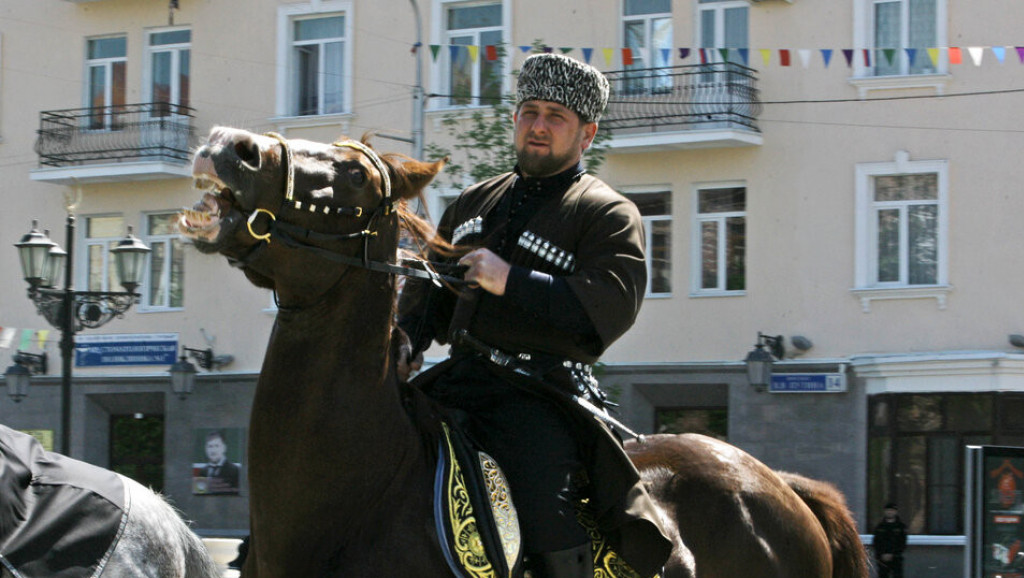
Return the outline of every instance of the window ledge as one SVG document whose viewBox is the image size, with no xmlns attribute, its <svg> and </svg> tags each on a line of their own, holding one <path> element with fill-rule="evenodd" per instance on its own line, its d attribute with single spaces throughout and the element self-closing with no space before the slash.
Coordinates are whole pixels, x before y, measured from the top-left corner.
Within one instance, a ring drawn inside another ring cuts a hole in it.
<svg viewBox="0 0 1024 578">
<path fill-rule="evenodd" d="M 853 295 L 861 300 L 862 309 L 864 313 L 871 313 L 871 301 L 876 300 L 919 299 L 936 298 L 938 310 L 945 310 L 947 303 L 946 295 L 952 291 L 952 286 L 946 285 L 937 285 L 935 286 L 876 288 L 855 288 L 850 290 Z"/>
<path fill-rule="evenodd" d="M 269 121 L 275 124 L 279 131 L 283 132 L 291 128 L 310 128 L 332 126 L 341 126 L 341 134 L 348 134 L 351 120 L 355 115 L 352 113 L 336 113 L 338 114 L 292 116 L 281 116 L 269 118 Z"/>
<path fill-rule="evenodd" d="M 949 74 L 917 74 L 911 75 L 858 76 L 850 78 L 849 83 L 858 89 L 860 98 L 865 99 L 871 90 L 898 90 L 918 88 L 933 88 L 936 94 L 943 94 L 946 86 L 953 77 Z"/>
<path fill-rule="evenodd" d="M 739 291 L 711 291 L 691 292 L 689 295 L 690 298 L 709 298 L 732 297 L 742 297 L 747 295 L 744 289 Z"/>
</svg>

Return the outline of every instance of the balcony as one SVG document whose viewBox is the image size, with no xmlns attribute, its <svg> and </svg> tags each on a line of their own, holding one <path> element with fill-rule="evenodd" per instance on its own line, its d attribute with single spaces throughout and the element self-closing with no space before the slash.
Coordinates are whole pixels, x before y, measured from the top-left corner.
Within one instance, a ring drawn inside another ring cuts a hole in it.
<svg viewBox="0 0 1024 578">
<path fill-rule="evenodd" d="M 188 177 L 191 173 L 189 163 L 190 152 L 195 142 L 195 131 L 192 123 L 194 110 L 187 107 L 161 102 L 41 112 L 35 151 L 39 156 L 39 168 L 29 172 L 32 180 L 62 184 L 132 181 Z"/>
<path fill-rule="evenodd" d="M 609 103 L 601 122 L 603 128 L 610 129 L 612 136 L 609 146 L 617 152 L 644 152 L 673 149 L 758 146 L 764 142 L 756 120 L 762 109 L 755 70 L 735 63 L 723 62 L 698 65 L 616 71 L 605 73 L 611 85 Z"/>
</svg>

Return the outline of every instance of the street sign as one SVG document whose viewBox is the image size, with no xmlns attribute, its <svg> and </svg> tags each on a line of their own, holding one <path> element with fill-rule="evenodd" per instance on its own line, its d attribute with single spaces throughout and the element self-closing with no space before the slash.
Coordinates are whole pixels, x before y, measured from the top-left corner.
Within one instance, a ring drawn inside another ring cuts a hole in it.
<svg viewBox="0 0 1024 578">
<path fill-rule="evenodd" d="M 769 391 L 775 393 L 834 393 L 847 391 L 846 376 L 842 373 L 791 373 L 787 374 L 772 374 Z"/>
<path fill-rule="evenodd" d="M 158 334 L 121 334 L 99 335 L 80 335 L 76 337 L 75 352 L 75 366 L 80 367 L 130 365 L 171 365 L 177 360 L 178 344 L 178 335 L 174 333 L 162 333 Z"/>
</svg>

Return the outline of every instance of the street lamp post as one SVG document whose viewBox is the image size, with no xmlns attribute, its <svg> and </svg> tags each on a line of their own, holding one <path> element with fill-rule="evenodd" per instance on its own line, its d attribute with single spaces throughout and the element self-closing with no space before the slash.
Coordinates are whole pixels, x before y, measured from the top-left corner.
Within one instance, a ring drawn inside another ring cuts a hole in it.
<svg viewBox="0 0 1024 578">
<path fill-rule="evenodd" d="M 75 291 L 73 285 L 75 216 L 69 211 L 66 222 L 66 252 L 50 239 L 46 233 L 39 233 L 37 221 L 33 221 L 32 229 L 15 245 L 18 249 L 24 277 L 29 286 L 28 295 L 41 315 L 55 328 L 61 331 L 60 347 L 62 380 L 61 385 L 61 441 L 60 452 L 70 456 L 71 393 L 75 334 L 84 328 L 99 328 L 116 317 L 121 317 L 141 296 L 134 292 L 141 282 L 146 258 L 151 249 L 134 236 L 130 226 L 126 236 L 111 251 L 114 255 L 115 267 L 125 292 Z M 63 265 L 63 288 L 57 287 Z"/>
</svg>

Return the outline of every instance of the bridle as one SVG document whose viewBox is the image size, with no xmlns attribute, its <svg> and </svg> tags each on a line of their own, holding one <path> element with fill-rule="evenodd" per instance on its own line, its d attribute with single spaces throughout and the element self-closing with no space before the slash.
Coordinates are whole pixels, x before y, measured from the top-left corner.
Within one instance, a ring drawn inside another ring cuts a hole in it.
<svg viewBox="0 0 1024 578">
<path fill-rule="evenodd" d="M 243 257 L 229 259 L 232 265 L 242 268 L 249 266 L 272 241 L 279 241 L 286 246 L 313 252 L 325 259 L 374 271 L 427 279 L 436 284 L 447 283 L 455 285 L 467 284 L 462 278 L 439 273 L 436 269 L 447 265 L 419 259 L 402 259 L 403 263 L 420 266 L 418 268 L 371 260 L 369 256 L 369 240 L 379 234 L 372 226 L 379 218 L 390 215 L 395 211 L 390 174 L 386 165 L 375 151 L 361 142 L 350 140 L 333 142 L 334 147 L 354 149 L 367 156 L 376 170 L 380 173 L 382 182 L 382 200 L 371 212 L 365 228 L 355 232 L 342 234 L 324 233 L 298 226 L 283 220 L 279 220 L 274 212 L 265 208 L 256 208 L 247 217 L 246 226 L 250 235 L 258 241 Z M 285 194 L 277 213 L 287 210 L 303 211 L 318 214 L 361 218 L 368 212 L 361 206 L 335 207 L 305 203 L 294 199 L 294 166 L 293 153 L 286 138 L 274 131 L 265 134 L 281 144 L 286 173 Z M 310 241 L 320 243 L 351 240 L 362 240 L 359 257 L 344 254 L 310 243 Z M 264 233 L 255 232 L 254 224 L 261 214 L 270 219 Z"/>
</svg>

